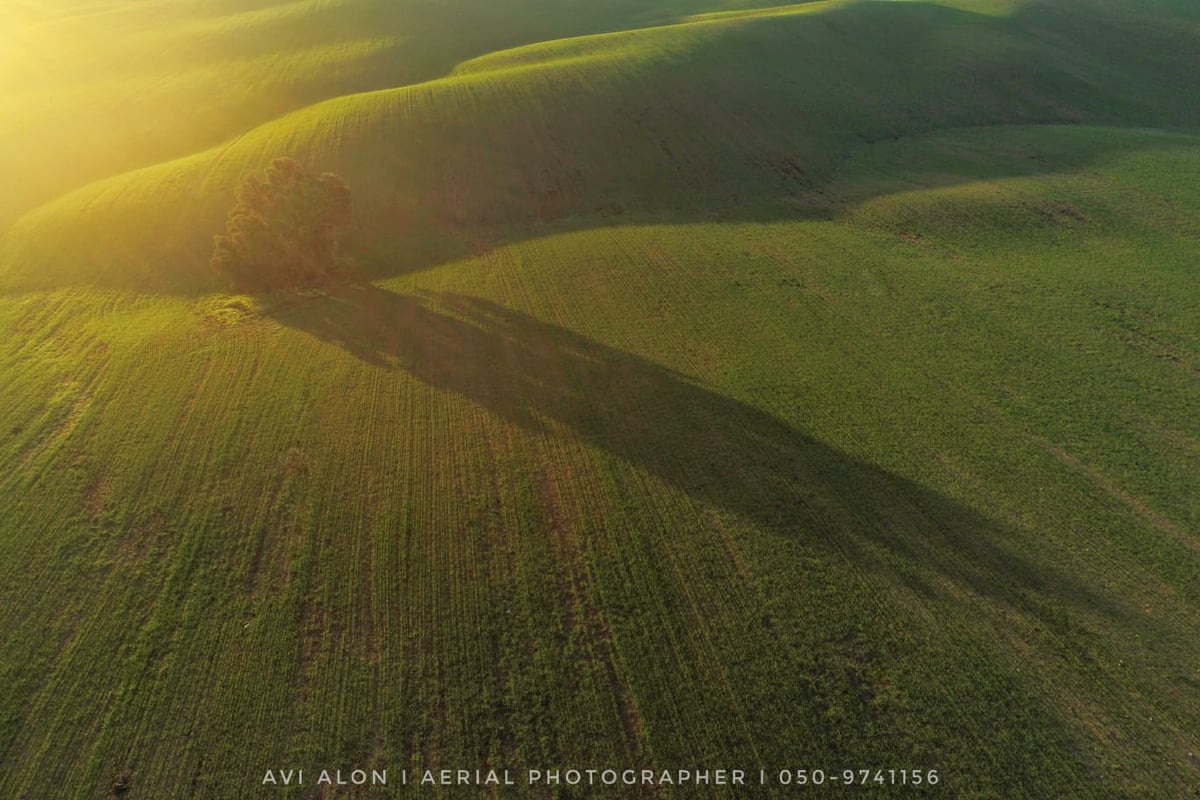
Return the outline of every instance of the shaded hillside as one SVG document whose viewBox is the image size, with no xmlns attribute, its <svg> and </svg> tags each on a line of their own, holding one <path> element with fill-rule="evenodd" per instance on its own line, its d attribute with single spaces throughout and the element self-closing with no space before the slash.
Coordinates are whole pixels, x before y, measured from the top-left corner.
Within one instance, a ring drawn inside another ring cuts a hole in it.
<svg viewBox="0 0 1200 800">
<path fill-rule="evenodd" d="M 611 224 L 633 215 L 640 219 L 746 218 L 830 213 L 840 202 L 825 191 L 840 154 L 853 146 L 943 128 L 1055 122 L 1191 127 L 1197 113 L 1192 94 L 1196 25 L 1165 10 L 1096 13 L 1082 29 L 1059 3 L 1029 4 L 996 16 L 925 3 L 839 2 L 704 18 L 700 21 L 540 44 L 465 61 L 449 77 L 420 85 L 337 98 L 267 123 L 216 149 L 99 182 L 31 212 L 12 226 L 0 245 L 0 267 L 9 290 L 85 282 L 185 293 L 208 288 L 207 256 L 239 175 L 283 153 L 344 175 L 356 193 L 361 228 L 355 246 L 370 274 L 419 269 L 538 231 L 543 224 L 574 216 L 583 224 Z"/>
<path fill-rule="evenodd" d="M 147 0 L 101 4 L 52 0 L 34 4 L 8 0 L 0 5 L 0 91 L 7 99 L 0 111 L 0 171 L 12 184 L 0 202 L 0 226 L 31 206 L 92 181 L 217 145 L 256 125 L 309 104 L 347 94 L 414 83 L 445 75 L 458 61 L 499 49 L 549 39 L 674 21 L 684 14 L 747 5 L 746 0 L 676 0 L 649 5 L 631 0 L 510 0 L 502 4 L 475 0 Z"/>
<path fill-rule="evenodd" d="M 672 768 L 713 759 L 774 771 L 819 760 L 938 768 L 950 797 L 1172 798 L 1196 782 L 1192 735 L 1200 723 L 1196 677 L 1199 426 L 1193 410 L 1200 354 L 1195 246 L 1200 217 L 1194 136 L 1032 125 L 950 132 L 864 147 L 838 177 L 838 194 L 863 198 L 833 218 L 649 224 L 552 231 L 417 273 L 310 297 L 193 299 L 78 288 L 1 297 L 0 505 L 0 779 L 24 796 L 90 800 L 127 772 L 138 797 L 275 795 L 253 783 L 275 762 L 422 768 L 461 763 L 518 768 L 560 763 L 617 763 Z M 878 797 L 912 797 L 911 787 L 882 787 Z"/>
<path fill-rule="evenodd" d="M 32 61 L 0 46 L 3 65 L 42 63 L 39 91 L 6 95 L 0 157 L 16 188 L 0 200 L 17 218 L 0 242 L 0 794 L 27 800 L 351 799 L 359 793 L 314 785 L 316 770 L 384 769 L 733 768 L 767 772 L 771 787 L 655 787 L 654 799 L 842 796 L 836 787 L 777 786 L 782 769 L 876 769 L 880 779 L 845 796 L 1133 800 L 1188 797 L 1200 783 L 1200 414 L 1200 139 L 1194 54 L 1200 8 L 1178 0 L 839 2 L 756 9 L 743 2 L 416 0 L 0 2 L 0 21 L 41 15 L 56 32 Z M 345 175 L 358 198 L 357 279 L 319 291 L 252 296 L 213 292 L 205 266 L 240 174 L 285 153 Z M 891 769 L 937 770 L 936 790 L 888 782 Z M 478 799 L 487 790 L 411 788 L 371 794 Z M 266 770 L 306 769 L 304 792 L 262 784 Z M 608 798 L 606 788 L 559 794 Z"/>
</svg>

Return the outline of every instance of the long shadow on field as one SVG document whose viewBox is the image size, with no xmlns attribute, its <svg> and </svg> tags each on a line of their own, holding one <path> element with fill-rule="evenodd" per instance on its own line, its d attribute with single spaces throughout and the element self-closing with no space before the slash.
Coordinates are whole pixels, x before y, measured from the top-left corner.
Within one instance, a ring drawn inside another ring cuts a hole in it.
<svg viewBox="0 0 1200 800">
<path fill-rule="evenodd" d="M 279 315 L 279 321 L 342 347 L 369 365 L 402 370 L 431 386 L 461 395 L 524 429 L 542 433 L 551 423 L 684 491 L 697 501 L 718 506 L 780 533 L 802 537 L 837 550 L 861 563 L 873 563 L 881 552 L 901 567 L 915 589 L 932 590 L 914 575 L 935 572 L 961 588 L 1006 604 L 1021 605 L 1024 592 L 1046 593 L 1099 609 L 1107 606 L 1071 576 L 1025 559 L 1003 526 L 931 490 L 837 451 L 762 410 L 711 391 L 683 374 L 483 299 L 455 294 L 407 296 L 368 286 L 352 288 Z"/>
</svg>

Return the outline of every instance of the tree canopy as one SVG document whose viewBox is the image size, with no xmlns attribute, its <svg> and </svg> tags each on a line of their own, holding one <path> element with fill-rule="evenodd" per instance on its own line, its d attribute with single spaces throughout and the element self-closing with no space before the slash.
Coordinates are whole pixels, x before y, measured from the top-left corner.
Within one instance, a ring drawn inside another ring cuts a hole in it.
<svg viewBox="0 0 1200 800">
<path fill-rule="evenodd" d="M 246 291 L 307 288 L 324 284 L 335 269 L 339 238 L 353 223 L 353 206 L 350 191 L 343 180 L 333 173 L 315 174 L 293 158 L 276 158 L 264 172 L 252 172 L 243 177 L 237 189 L 236 202 L 227 219 L 225 233 L 215 238 L 211 266 L 238 289 Z"/>
</svg>

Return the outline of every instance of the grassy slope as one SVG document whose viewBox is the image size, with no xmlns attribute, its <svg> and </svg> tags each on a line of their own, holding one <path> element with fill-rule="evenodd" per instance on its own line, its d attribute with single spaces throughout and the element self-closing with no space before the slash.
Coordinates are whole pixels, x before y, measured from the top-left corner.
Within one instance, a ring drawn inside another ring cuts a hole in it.
<svg viewBox="0 0 1200 800">
<path fill-rule="evenodd" d="M 0 303 L 2 518 L 0 549 L 0 780 L 23 797 L 100 797 L 117 772 L 132 771 L 135 797 L 252 796 L 267 766 L 448 766 L 729 762 L 744 767 L 938 766 L 951 796 L 1174 796 L 1197 781 L 1196 563 L 1200 434 L 1191 411 L 1200 359 L 1196 332 L 1197 140 L 1190 135 L 1094 127 L 990 127 L 890 138 L 940 125 L 1077 119 L 1185 124 L 1187 111 L 1115 82 L 1067 82 L 1038 62 L 1110 69 L 1053 27 L 1035 47 L 1019 32 L 1054 22 L 1053 7 L 990 19 L 939 8 L 872 5 L 763 20 L 741 19 L 539 46 L 464 63 L 450 80 L 334 101 L 253 131 L 228 147 L 86 188 L 30 215 L 6 239 L 10 292 Z M 285 147 L 347 172 L 364 204 L 363 259 L 386 280 L 246 315 L 224 298 L 181 295 L 197 272 L 181 243 L 171 259 L 129 209 L 187 220 L 178 237 L 203 243 L 190 209 L 222 213 L 217 186 Z M 1031 66 L 1012 85 L 942 81 L 965 52 L 987 61 L 988 45 L 1017 49 Z M 789 70 L 800 43 L 858 70 L 831 83 Z M 943 63 L 868 57 L 898 41 Z M 115 289 L 62 286 L 92 274 Z M 397 139 L 409 148 L 371 169 Z M 129 292 L 141 280 L 176 294 Z"/>
<path fill-rule="evenodd" d="M 763 213 L 759 198 L 819 192 L 837 156 L 847 145 L 946 127 L 1029 122 L 1192 124 L 1189 51 L 1170 24 L 1141 25 L 1123 39 L 1082 46 L 1062 38 L 1071 18 L 1057 19 L 1053 8 L 1027 7 L 1007 17 L 992 17 L 932 4 L 811 3 L 790 9 L 534 45 L 461 63 L 451 77 L 413 86 L 343 97 L 297 111 L 208 151 L 95 183 L 24 215 L 0 242 L 0 284 L 24 289 L 84 280 L 142 289 L 192 291 L 209 286 L 206 262 L 239 175 L 284 152 L 345 174 L 359 198 L 364 246 L 358 249 L 376 275 L 426 267 L 516 236 L 537 234 L 539 224 L 571 216 L 595 217 L 627 208 L 671 219 Z M 828 197 L 808 197 L 809 205 L 828 206 Z"/>
<path fill-rule="evenodd" d="M 502 4 L 473 0 L 430 2 L 426 0 L 157 0 L 87 4 L 50 0 L 42 5 L 0 2 L 0 94 L 0 171 L 13 187 L 0 202 L 0 225 L 29 208 L 28 202 L 43 202 L 83 183 L 220 144 L 253 126 L 310 103 L 351 93 L 407 84 L 443 75 L 464 59 L 501 48 L 565 36 L 668 22 L 690 13 L 746 6 L 745 0 L 664 0 L 649 7 L 635 0 L 564 1 L 510 0 Z"/>
</svg>

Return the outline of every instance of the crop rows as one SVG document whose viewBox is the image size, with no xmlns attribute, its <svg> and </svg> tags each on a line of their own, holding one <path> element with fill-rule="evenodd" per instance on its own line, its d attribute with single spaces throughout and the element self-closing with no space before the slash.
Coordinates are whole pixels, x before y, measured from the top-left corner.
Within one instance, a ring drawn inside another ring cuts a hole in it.
<svg viewBox="0 0 1200 800">
<path fill-rule="evenodd" d="M 189 106 L 187 65 L 221 80 L 249 64 L 272 63 L 240 112 L 145 150 L 114 128 L 123 152 L 80 146 L 87 158 L 15 191 L 0 250 L 0 781 L 14 797 L 97 798 L 127 778 L 133 797 L 368 796 L 311 784 L 317 769 L 595 768 L 938 769 L 950 796 L 1172 797 L 1197 782 L 1197 546 L 1200 434 L 1193 409 L 1199 360 L 1195 135 L 1111 127 L 1114 122 L 1191 124 L 1187 104 L 1143 117 L 1137 86 L 1070 78 L 1110 54 L 1155 76 L 1183 69 L 1165 47 L 1128 52 L 1100 30 L 1070 47 L 1027 34 L 1068 24 L 1042 5 L 988 17 L 938 4 L 833 3 L 493 50 L 557 36 L 625 28 L 647 10 L 620 4 L 490 28 L 435 52 L 453 25 L 434 13 L 402 30 L 410 4 L 295 3 L 205 19 L 157 1 L 158 29 L 128 8 L 130 56 L 163 55 L 162 73 L 145 79 Z M 204 293 L 207 252 L 239 174 L 285 152 L 346 175 L 358 199 L 357 279 L 319 293 L 251 298 Z M 304 767 L 305 790 L 262 789 L 264 771 Z M 678 2 L 656 9 L 657 22 L 738 5 Z M 1153 90 L 1154 100 L 1191 96 L 1173 78 Z M 89 125 L 109 112 L 110 89 L 96 90 Z M 1152 45 L 1167 23 L 1138 27 L 1134 44 Z M 149 99 L 130 113 L 133 128 L 160 109 Z M 275 94 L 284 72 L 295 75 L 291 99 Z M 64 62 L 61 91 L 83 91 Z M 995 80 L 993 54 L 1017 72 Z M 10 131 L 0 147 L 33 147 Z"/>
</svg>

